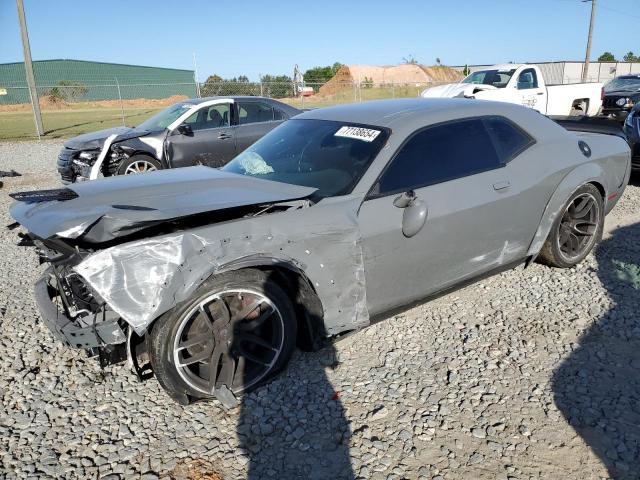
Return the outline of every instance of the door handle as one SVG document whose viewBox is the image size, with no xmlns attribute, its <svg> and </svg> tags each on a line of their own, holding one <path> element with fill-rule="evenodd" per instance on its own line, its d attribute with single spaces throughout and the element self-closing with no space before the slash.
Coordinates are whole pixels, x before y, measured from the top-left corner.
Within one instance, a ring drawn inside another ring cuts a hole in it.
<svg viewBox="0 0 640 480">
<path fill-rule="evenodd" d="M 218 139 L 228 139 L 232 136 L 226 133 L 221 133 L 218 135 Z"/>
<path fill-rule="evenodd" d="M 508 181 L 502 181 L 500 182 L 494 183 L 493 186 L 494 190 L 498 191 L 506 189 L 510 187 L 510 182 Z"/>
<path fill-rule="evenodd" d="M 538 92 L 537 95 L 544 95 L 544 92 Z"/>
</svg>

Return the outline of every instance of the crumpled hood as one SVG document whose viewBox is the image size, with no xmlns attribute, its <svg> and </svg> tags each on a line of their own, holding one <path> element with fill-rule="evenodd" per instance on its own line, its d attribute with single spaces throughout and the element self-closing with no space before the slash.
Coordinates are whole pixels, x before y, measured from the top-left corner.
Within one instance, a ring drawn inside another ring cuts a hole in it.
<svg viewBox="0 0 640 480">
<path fill-rule="evenodd" d="M 452 84 L 447 84 L 425 89 L 421 94 L 422 97 L 427 98 L 445 98 L 464 97 L 468 97 L 479 91 L 496 89 L 497 88 L 491 85 L 460 83 L 456 83 Z"/>
<path fill-rule="evenodd" d="M 305 198 L 316 192 L 315 188 L 280 183 L 226 172 L 203 166 L 159 171 L 145 174 L 114 177 L 71 185 L 67 188 L 79 196 L 70 200 L 30 203 L 19 201 L 13 204 L 10 211 L 13 218 L 20 224 L 39 237 L 44 239 L 55 236 L 73 239 L 82 236 L 84 241 L 91 243 L 100 243 L 131 234 L 169 220 L 196 214 L 238 207 L 267 204 Z"/>
<path fill-rule="evenodd" d="M 119 136 L 113 141 L 122 141 L 128 139 L 144 136 L 148 134 L 149 132 L 145 130 L 140 130 L 129 127 L 115 127 L 77 136 L 67 141 L 64 145 L 67 148 L 75 150 L 84 150 L 101 149 L 106 139 L 111 135 L 115 134 Z"/>
</svg>

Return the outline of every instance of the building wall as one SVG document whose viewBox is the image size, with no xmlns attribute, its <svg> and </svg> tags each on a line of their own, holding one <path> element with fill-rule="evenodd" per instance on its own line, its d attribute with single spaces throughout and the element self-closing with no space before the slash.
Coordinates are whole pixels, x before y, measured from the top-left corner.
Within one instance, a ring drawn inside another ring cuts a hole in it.
<svg viewBox="0 0 640 480">
<path fill-rule="evenodd" d="M 73 60 L 46 60 L 33 62 L 34 74 L 39 95 L 48 95 L 55 86 L 60 90 L 73 93 L 71 101 L 113 100 L 121 98 L 126 99 L 149 98 L 165 98 L 175 95 L 196 96 L 193 70 L 186 70 Z M 7 95 L 0 95 L 0 104 L 29 103 L 29 98 L 23 61 L 15 63 L 0 64 L 0 88 L 7 89 Z M 81 86 L 72 90 L 72 87 L 60 88 L 58 82 L 69 82 Z"/>
<path fill-rule="evenodd" d="M 584 66 L 584 62 L 565 61 L 567 62 L 552 62 L 532 63 L 540 68 L 548 84 L 568 84 L 581 82 L 582 72 Z M 590 62 L 587 78 L 588 82 L 600 82 L 605 83 L 617 76 L 628 74 L 640 74 L 640 62 Z M 468 65 L 467 67 L 471 73 L 476 71 L 485 69 L 492 65 Z M 464 70 L 465 66 L 456 66 L 455 69 Z"/>
</svg>

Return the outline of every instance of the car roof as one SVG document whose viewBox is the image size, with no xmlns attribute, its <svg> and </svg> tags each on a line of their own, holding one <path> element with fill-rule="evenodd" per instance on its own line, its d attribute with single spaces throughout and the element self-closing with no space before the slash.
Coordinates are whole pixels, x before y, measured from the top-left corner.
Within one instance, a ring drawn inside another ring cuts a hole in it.
<svg viewBox="0 0 640 480">
<path fill-rule="evenodd" d="M 222 100 L 245 101 L 266 101 L 268 102 L 283 103 L 276 100 L 267 97 L 255 96 L 234 96 L 213 96 L 197 98 L 192 98 L 184 101 L 181 103 L 190 104 L 198 104 L 209 101 L 214 100 Z"/>
<path fill-rule="evenodd" d="M 527 107 L 501 102 L 483 101 L 460 98 L 413 98 L 407 99 L 381 100 L 350 104 L 311 110 L 298 115 L 295 119 L 308 119 L 327 120 L 384 127 L 411 127 L 417 120 L 424 124 L 435 123 L 445 118 L 458 118 L 468 116 L 501 115 L 519 112 Z"/>
</svg>

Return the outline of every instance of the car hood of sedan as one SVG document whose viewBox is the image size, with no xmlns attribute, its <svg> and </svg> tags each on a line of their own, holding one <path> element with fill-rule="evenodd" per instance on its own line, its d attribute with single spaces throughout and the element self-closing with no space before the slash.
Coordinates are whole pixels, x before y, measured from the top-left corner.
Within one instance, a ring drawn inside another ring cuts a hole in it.
<svg viewBox="0 0 640 480">
<path fill-rule="evenodd" d="M 106 139 L 110 136 L 114 134 L 118 136 L 114 141 L 121 141 L 148 135 L 149 131 L 128 127 L 115 127 L 113 128 L 105 129 L 77 136 L 65 142 L 64 147 L 74 150 L 90 150 L 101 149 Z"/>
<path fill-rule="evenodd" d="M 280 183 L 226 172 L 203 166 L 199 166 L 135 175 L 114 177 L 71 185 L 65 189 L 52 191 L 49 198 L 59 198 L 54 201 L 41 196 L 47 192 L 26 192 L 14 196 L 18 201 L 11 206 L 11 214 L 16 221 L 38 237 L 44 239 L 55 236 L 70 239 L 80 238 L 86 243 L 103 243 L 138 232 L 165 222 L 200 214 L 256 205 L 264 205 L 306 198 L 315 192 L 315 188 Z M 212 214 L 211 223 L 216 223 L 216 216 Z"/>
</svg>

